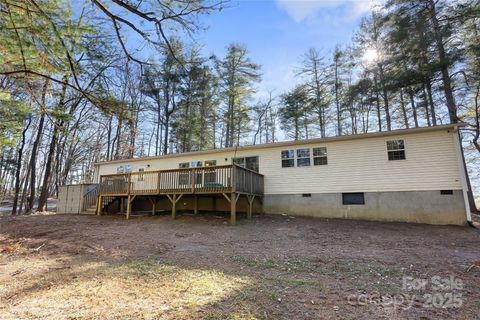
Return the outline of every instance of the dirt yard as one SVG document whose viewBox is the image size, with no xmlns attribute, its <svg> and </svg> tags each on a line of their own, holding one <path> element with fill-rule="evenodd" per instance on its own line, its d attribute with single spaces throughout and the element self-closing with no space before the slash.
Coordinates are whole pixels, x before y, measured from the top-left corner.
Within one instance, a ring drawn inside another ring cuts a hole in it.
<svg viewBox="0 0 480 320">
<path fill-rule="evenodd" d="M 184 215 L 173 222 L 168 216 L 137 217 L 128 221 L 114 216 L 45 215 L 40 216 L 0 217 L 0 318 L 5 319 L 480 319 L 480 232 L 470 227 L 438 226 L 297 218 L 282 216 L 256 216 L 250 222 L 241 218 L 235 228 L 225 224 L 225 217 Z"/>
</svg>

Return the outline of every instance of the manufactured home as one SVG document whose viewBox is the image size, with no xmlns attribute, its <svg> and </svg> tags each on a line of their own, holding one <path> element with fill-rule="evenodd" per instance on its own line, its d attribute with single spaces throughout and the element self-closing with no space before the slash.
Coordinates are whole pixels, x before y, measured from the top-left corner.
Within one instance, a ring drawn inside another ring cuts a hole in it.
<svg viewBox="0 0 480 320">
<path fill-rule="evenodd" d="M 180 212 L 224 211 L 230 213 L 230 220 L 233 225 L 239 212 L 245 213 L 248 218 L 254 213 L 283 214 L 314 217 L 463 225 L 471 219 L 467 196 L 467 186 L 458 132 L 458 125 L 444 125 L 432 127 L 408 129 L 296 141 L 282 142 L 177 154 L 103 162 L 95 164 L 95 181 L 99 187 L 84 195 L 86 206 L 95 204 L 97 213 L 108 212 L 124 212 L 127 217 L 136 212 L 149 212 L 153 214 L 164 211 L 171 213 L 174 219 Z"/>
</svg>

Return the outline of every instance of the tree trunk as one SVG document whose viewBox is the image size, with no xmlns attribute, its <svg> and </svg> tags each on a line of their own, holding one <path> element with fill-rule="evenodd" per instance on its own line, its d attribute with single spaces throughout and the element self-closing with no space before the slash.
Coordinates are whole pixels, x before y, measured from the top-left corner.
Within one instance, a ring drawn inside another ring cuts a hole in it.
<svg viewBox="0 0 480 320">
<path fill-rule="evenodd" d="M 403 89 L 400 89 L 400 103 L 402 111 L 402 113 L 404 120 L 405 127 L 408 129 L 409 128 L 409 124 L 408 119 L 406 108 L 404 100 L 403 91 Z"/>
<path fill-rule="evenodd" d="M 52 165 L 55 153 L 57 141 L 58 130 L 58 126 L 55 124 L 52 125 L 54 126 L 53 130 L 46 162 L 45 165 L 45 170 L 43 180 L 42 187 L 38 202 L 37 211 L 41 212 L 45 211 L 46 207 L 47 200 L 49 192 L 49 184 L 51 172 Z"/>
<path fill-rule="evenodd" d="M 22 137 L 18 150 L 18 154 L 15 175 L 15 180 L 14 195 L 12 211 L 12 215 L 16 215 L 17 211 L 18 202 L 20 189 L 20 175 L 22 164 L 22 159 L 23 151 L 25 144 L 26 137 L 26 133 L 28 130 L 31 123 L 31 116 L 29 116 L 27 123 L 24 128 L 22 132 Z"/>
<path fill-rule="evenodd" d="M 429 0 L 430 12 L 431 17 L 434 29 L 436 47 L 440 62 L 443 86 L 447 106 L 450 120 L 451 123 L 458 123 L 457 111 L 453 91 L 451 79 L 449 74 L 446 51 L 443 42 L 442 32 L 437 15 L 435 4 L 435 0 Z"/>
<path fill-rule="evenodd" d="M 423 92 L 424 101 L 425 113 L 425 117 L 427 122 L 427 126 L 431 127 L 430 115 L 429 108 L 429 104 L 427 95 L 426 91 L 425 86 L 422 86 Z"/>
<path fill-rule="evenodd" d="M 378 89 L 378 83 L 377 78 L 378 77 L 374 76 L 374 83 L 376 99 L 376 109 L 377 113 L 378 129 L 381 133 L 382 129 L 382 121 L 380 103 L 380 99 Z M 353 124 L 353 119 L 352 121 L 352 126 Z M 352 129 L 353 131 L 353 126 Z"/>
<path fill-rule="evenodd" d="M 47 79 L 42 90 L 42 95 L 40 109 L 40 117 L 39 124 L 37 130 L 37 135 L 35 140 L 33 144 L 31 157 L 29 167 L 30 165 L 30 175 L 31 173 L 30 182 L 30 195 L 28 199 L 26 208 L 26 212 L 30 212 L 33 209 L 36 191 L 36 166 L 38 149 L 42 138 L 45 119 L 46 96 L 49 83 Z"/>
<path fill-rule="evenodd" d="M 380 77 L 380 81 L 382 92 L 384 102 L 385 114 L 385 118 L 387 126 L 387 131 L 391 131 L 391 119 L 389 107 L 388 92 L 388 91 L 384 83 L 384 73 L 382 64 L 379 64 Z"/>
<path fill-rule="evenodd" d="M 428 79 L 425 84 L 426 89 L 430 107 L 430 114 L 432 122 L 432 125 L 435 126 L 437 125 L 436 116 L 435 106 L 434 104 L 432 92 L 432 87 L 430 79 Z"/>
<path fill-rule="evenodd" d="M 413 91 L 410 89 L 408 89 L 409 96 L 412 109 L 413 113 L 415 127 L 418 127 L 419 125 L 418 120 L 417 111 L 414 99 Z"/>
<path fill-rule="evenodd" d="M 338 78 L 338 61 L 335 60 L 335 99 L 337 115 L 337 135 L 340 136 L 342 135 L 341 112 L 339 94 L 339 86 L 340 86 Z"/>
<path fill-rule="evenodd" d="M 59 130 L 63 125 L 64 121 L 62 120 L 57 123 L 53 120 L 53 130 L 46 163 L 45 164 L 45 170 L 42 188 L 39 198 L 38 203 L 37 211 L 41 212 L 46 211 L 47 200 L 49 193 L 49 184 L 51 172 L 52 165 L 56 149 L 58 138 L 58 134 Z M 65 109 L 64 104 L 67 87 L 64 83 L 62 90 L 58 106 L 57 107 L 57 111 L 63 110 Z M 64 80 L 66 81 L 67 76 L 64 76 Z"/>
</svg>

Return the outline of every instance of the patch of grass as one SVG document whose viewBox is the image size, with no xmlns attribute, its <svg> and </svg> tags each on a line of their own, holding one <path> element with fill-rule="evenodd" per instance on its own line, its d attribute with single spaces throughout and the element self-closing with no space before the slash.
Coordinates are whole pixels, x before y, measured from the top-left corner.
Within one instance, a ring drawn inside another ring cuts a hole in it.
<svg viewBox="0 0 480 320">
<path fill-rule="evenodd" d="M 122 263 L 113 263 L 89 261 L 85 262 L 73 261 L 68 268 L 61 269 L 54 263 L 45 265 L 31 259 L 27 262 L 31 269 L 27 273 L 18 275 L 16 279 L 17 285 L 12 287 L 0 286 L 0 300 L 13 302 L 4 311 L 8 318 L 55 318 L 54 315 L 68 315 L 72 318 L 100 318 L 104 319 L 137 318 L 139 314 L 144 318 L 188 319 L 200 314 L 200 310 L 214 303 L 227 299 L 251 284 L 251 280 L 246 277 L 231 276 L 215 270 L 201 269 L 186 269 L 149 260 L 140 260 Z"/>
</svg>

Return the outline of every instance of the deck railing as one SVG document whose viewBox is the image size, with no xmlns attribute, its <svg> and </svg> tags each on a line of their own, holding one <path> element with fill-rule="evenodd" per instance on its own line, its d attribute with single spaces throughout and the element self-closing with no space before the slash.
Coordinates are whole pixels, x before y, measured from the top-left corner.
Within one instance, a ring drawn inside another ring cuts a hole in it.
<svg viewBox="0 0 480 320">
<path fill-rule="evenodd" d="M 190 193 L 228 193 L 233 192 L 260 195 L 263 195 L 264 187 L 264 179 L 263 175 L 251 170 L 235 165 L 224 165 L 222 166 L 198 167 L 193 168 L 164 170 L 105 175 L 100 176 L 100 194 L 107 195 L 171 194 Z"/>
<path fill-rule="evenodd" d="M 83 195 L 82 204 L 82 212 L 86 211 L 88 208 L 96 205 L 97 197 L 98 199 L 99 189 L 96 185 L 86 193 Z"/>
</svg>

